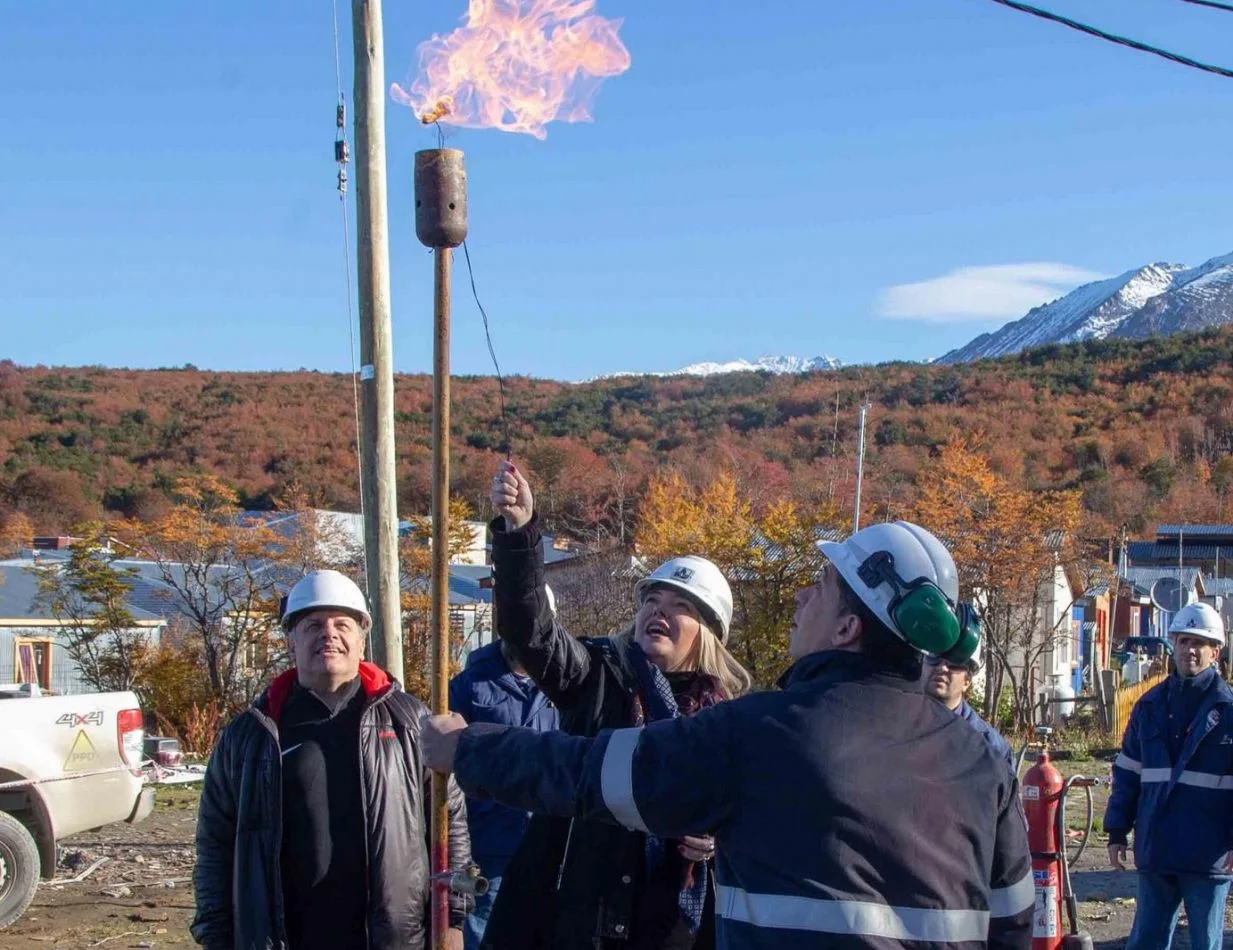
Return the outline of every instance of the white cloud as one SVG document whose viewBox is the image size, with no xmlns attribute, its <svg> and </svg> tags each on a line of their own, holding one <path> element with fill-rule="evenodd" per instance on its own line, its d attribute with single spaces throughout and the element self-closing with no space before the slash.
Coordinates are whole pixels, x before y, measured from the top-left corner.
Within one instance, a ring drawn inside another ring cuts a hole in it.
<svg viewBox="0 0 1233 950">
<path fill-rule="evenodd" d="M 1050 262 L 1026 262 L 999 265 L 962 267 L 936 278 L 918 282 L 891 286 L 879 294 L 877 313 L 885 317 L 943 322 L 954 322 L 1021 317 L 1031 308 L 1058 298 L 1078 285 L 1101 279 L 1106 275 L 1065 264 Z"/>
</svg>

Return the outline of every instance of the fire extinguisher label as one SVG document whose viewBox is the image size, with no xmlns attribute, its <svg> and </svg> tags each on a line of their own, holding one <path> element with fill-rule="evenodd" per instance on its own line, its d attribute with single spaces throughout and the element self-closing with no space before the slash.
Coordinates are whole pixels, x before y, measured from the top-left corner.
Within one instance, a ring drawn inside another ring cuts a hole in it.
<svg viewBox="0 0 1233 950">
<path fill-rule="evenodd" d="M 1035 890 L 1035 906 L 1033 920 L 1033 937 L 1057 937 L 1060 931 L 1059 920 L 1059 897 L 1056 877 L 1050 870 L 1033 870 Z"/>
<path fill-rule="evenodd" d="M 1040 790 L 1037 786 L 1031 785 L 1027 785 L 1022 787 L 1022 797 L 1025 799 L 1039 800 L 1040 796 Z"/>
</svg>

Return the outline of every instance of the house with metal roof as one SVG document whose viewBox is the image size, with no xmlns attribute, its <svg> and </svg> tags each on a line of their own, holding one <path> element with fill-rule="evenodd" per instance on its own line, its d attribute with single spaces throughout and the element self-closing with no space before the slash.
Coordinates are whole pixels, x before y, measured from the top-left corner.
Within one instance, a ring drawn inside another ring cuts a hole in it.
<svg viewBox="0 0 1233 950">
<path fill-rule="evenodd" d="M 1217 576 L 1233 574 L 1233 565 L 1228 564 L 1233 557 L 1233 525 L 1221 524 L 1166 524 L 1158 526 L 1155 539 L 1130 541 L 1127 545 L 1127 558 L 1131 565 L 1141 567 L 1176 567 L 1180 565 L 1199 568 L 1206 574 Z"/>
<path fill-rule="evenodd" d="M 63 694 L 89 692 L 92 688 L 82 677 L 80 668 L 66 650 L 63 624 L 52 613 L 39 592 L 37 576 L 33 573 L 35 558 L 20 558 L 0 562 L 0 684 L 35 683 L 43 690 Z M 152 644 L 158 644 L 168 624 L 168 617 L 156 610 L 148 592 L 143 585 L 134 585 L 134 594 L 126 605 L 134 620 L 134 633 L 139 633 Z"/>
</svg>

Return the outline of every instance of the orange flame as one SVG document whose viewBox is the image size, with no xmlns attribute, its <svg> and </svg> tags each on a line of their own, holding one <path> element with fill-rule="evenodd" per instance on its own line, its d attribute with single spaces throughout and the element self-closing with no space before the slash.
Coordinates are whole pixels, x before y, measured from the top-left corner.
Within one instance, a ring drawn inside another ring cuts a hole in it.
<svg viewBox="0 0 1233 950">
<path fill-rule="evenodd" d="M 596 0 L 470 0 L 465 25 L 446 36 L 435 35 L 418 47 L 420 74 L 408 89 L 392 84 L 391 98 L 412 108 L 425 124 L 442 121 L 466 127 L 498 129 L 546 138 L 546 123 L 558 119 L 570 122 L 591 120 L 590 106 L 603 79 L 623 73 L 630 67 L 630 54 L 618 36 L 621 20 L 608 20 L 591 13 Z"/>
</svg>

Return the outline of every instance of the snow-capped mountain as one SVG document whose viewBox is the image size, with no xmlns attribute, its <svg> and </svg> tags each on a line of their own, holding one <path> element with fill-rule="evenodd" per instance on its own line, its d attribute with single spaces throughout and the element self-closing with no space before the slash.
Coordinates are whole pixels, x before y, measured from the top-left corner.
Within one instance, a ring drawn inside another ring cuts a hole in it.
<svg viewBox="0 0 1233 950">
<path fill-rule="evenodd" d="M 1151 264 L 1110 279 L 1089 283 L 1048 304 L 1034 308 L 1027 315 L 991 333 L 982 334 L 964 346 L 941 357 L 939 363 L 953 363 L 1012 354 L 1029 347 L 1052 343 L 1069 343 L 1091 338 L 1118 337 L 1136 339 L 1233 323 L 1233 254 L 1214 258 L 1195 268 L 1163 263 Z"/>
<path fill-rule="evenodd" d="M 682 376 L 709 376 L 729 373 L 763 371 L 775 374 L 791 374 L 840 369 L 842 364 L 839 360 L 826 356 L 807 358 L 792 356 L 763 356 L 754 361 L 742 359 L 724 362 L 703 362 L 692 364 L 676 370 L 657 372 L 622 372 L 606 374 L 594 378 L 603 379 L 630 376 L 655 376 L 659 377 Z"/>
<path fill-rule="evenodd" d="M 655 375 L 684 375 L 705 376 L 736 372 L 755 371 L 765 371 L 775 374 L 791 374 L 839 369 L 841 365 L 839 360 L 826 356 L 807 358 L 792 356 L 765 356 L 752 361 L 741 359 L 721 363 L 713 362 L 703 362 L 689 365 L 681 369 Z"/>
</svg>

